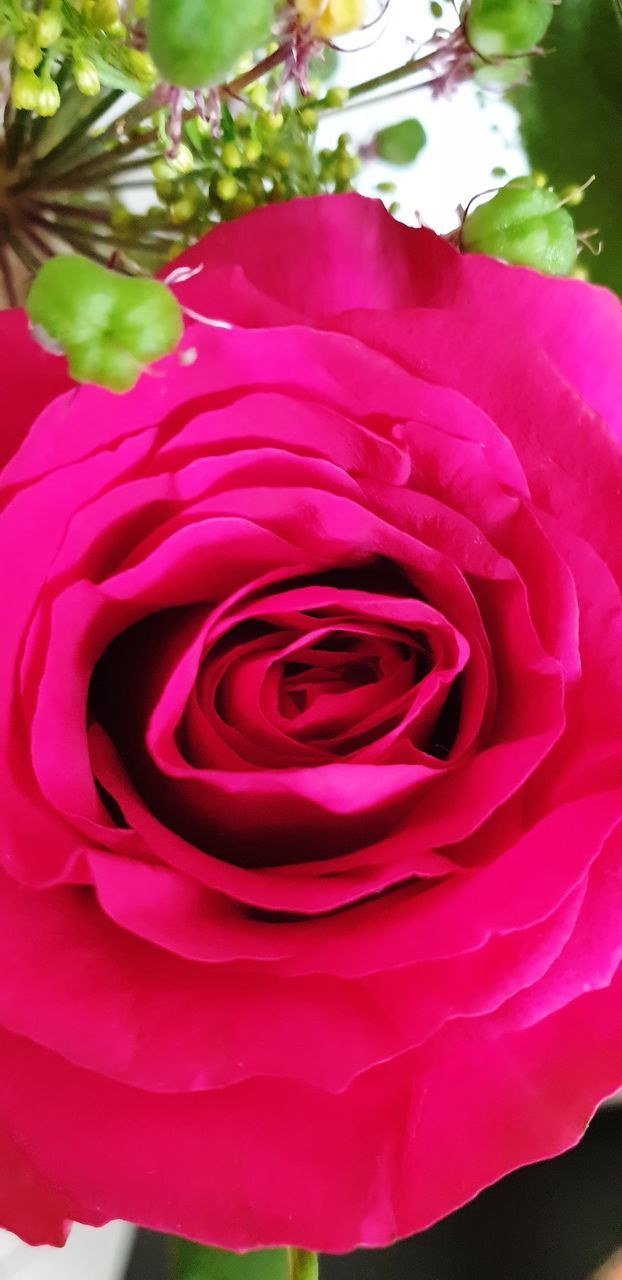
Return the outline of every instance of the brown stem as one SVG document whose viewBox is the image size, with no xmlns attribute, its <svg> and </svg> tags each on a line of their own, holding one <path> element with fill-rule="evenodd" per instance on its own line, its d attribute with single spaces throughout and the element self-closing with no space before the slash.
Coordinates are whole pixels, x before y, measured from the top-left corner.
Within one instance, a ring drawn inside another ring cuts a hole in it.
<svg viewBox="0 0 622 1280">
<path fill-rule="evenodd" d="M 2 276 L 6 293 L 10 306 L 14 308 L 18 306 L 18 298 L 14 279 L 9 260 L 4 248 L 0 245 L 0 272 Z"/>
<path fill-rule="evenodd" d="M 42 200 L 38 199 L 26 208 L 32 207 L 34 211 L 40 211 L 97 223 L 110 224 L 110 210 L 104 207 L 82 206 L 68 204 L 60 202 Z"/>
<path fill-rule="evenodd" d="M 56 253 L 55 249 L 29 224 L 25 223 L 22 228 L 22 234 L 26 236 L 32 243 L 44 259 L 54 257 Z"/>
<path fill-rule="evenodd" d="M 28 272 L 33 275 L 37 273 L 41 264 L 39 260 L 17 236 L 10 234 L 7 237 L 7 243 L 13 252 L 20 260 Z"/>
<path fill-rule="evenodd" d="M 106 164 L 100 162 L 92 167 L 83 167 L 69 172 L 66 176 L 61 174 L 45 182 L 45 190 L 55 190 L 87 188 L 108 183 L 110 179 L 121 173 L 130 172 L 150 166 L 157 157 L 157 152 L 141 157 L 135 157 L 117 164 L 114 154 Z"/>
</svg>

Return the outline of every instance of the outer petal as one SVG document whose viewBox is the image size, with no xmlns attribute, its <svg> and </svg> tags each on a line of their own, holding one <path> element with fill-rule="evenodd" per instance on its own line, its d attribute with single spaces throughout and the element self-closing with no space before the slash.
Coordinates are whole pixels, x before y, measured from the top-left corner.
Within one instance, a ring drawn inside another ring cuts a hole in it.
<svg viewBox="0 0 622 1280">
<path fill-rule="evenodd" d="M 189 307 L 245 325 L 283 324 L 295 320 L 330 325 L 330 317 L 357 307 L 387 311 L 405 307 L 437 307 L 478 318 L 496 331 L 498 324 L 510 323 L 545 350 L 574 388 L 622 435 L 622 305 L 609 291 L 577 281 L 553 280 L 529 270 L 505 265 L 482 256 L 460 256 L 440 238 L 426 229 L 414 230 L 391 218 L 382 204 L 354 195 L 305 198 L 254 212 L 243 219 L 221 225 L 175 261 L 174 268 L 204 269 L 188 283 L 177 286 L 180 298 Z M 280 250 L 284 243 L 292 248 L 285 255 Z"/>
<path fill-rule="evenodd" d="M 622 970 L 606 990 L 586 995 L 539 1024 L 495 1039 L 494 1018 L 454 1023 L 421 1050 L 359 1076 L 344 1095 L 330 1095 L 293 1082 L 279 1081 L 277 1106 L 274 1082 L 260 1079 L 207 1094 L 156 1095 L 104 1080 L 6 1032 L 1 1033 L 0 1121 L 11 1138 L 0 1180 L 0 1219 L 34 1244 L 62 1238 L 64 1218 L 99 1224 L 120 1215 L 143 1225 L 236 1249 L 287 1243 L 339 1253 L 361 1245 L 381 1245 L 431 1224 L 513 1167 L 557 1154 L 576 1142 L 599 1101 L 616 1089 L 622 1074 Z M 24 1202 L 24 1179 L 38 1191 Z"/>
<path fill-rule="evenodd" d="M 0 349 L 2 364 L 2 424 L 0 430 L 0 469 L 12 457 L 36 417 L 54 397 L 64 392 L 72 385 L 67 373 L 65 361 L 47 353 L 30 335 L 25 314 L 20 310 L 0 311 Z"/>
</svg>

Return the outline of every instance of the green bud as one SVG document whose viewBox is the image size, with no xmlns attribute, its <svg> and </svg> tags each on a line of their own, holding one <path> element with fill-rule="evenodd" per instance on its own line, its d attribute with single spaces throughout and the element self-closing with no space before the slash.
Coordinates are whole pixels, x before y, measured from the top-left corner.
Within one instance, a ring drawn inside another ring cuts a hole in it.
<svg viewBox="0 0 622 1280">
<path fill-rule="evenodd" d="M 176 226 L 182 226 L 193 218 L 196 211 L 196 202 L 191 196 L 182 196 L 169 205 L 169 212 L 172 223 Z"/>
<path fill-rule="evenodd" d="M 347 100 L 349 96 L 349 88 L 337 86 L 329 89 L 325 96 L 324 101 L 325 107 L 337 108 L 343 105 Z"/>
<path fill-rule="evenodd" d="M 43 9 L 36 20 L 35 29 L 36 38 L 40 46 L 44 47 L 48 47 L 56 42 L 62 34 L 63 28 L 62 16 L 56 10 L 50 9 Z"/>
<path fill-rule="evenodd" d="M 243 157 L 235 143 L 228 142 L 223 145 L 221 153 L 222 164 L 228 169 L 235 170 L 241 167 L 243 163 Z"/>
<path fill-rule="evenodd" d="M 120 10 L 118 0 L 95 0 L 91 13 L 91 20 L 94 26 L 102 30 L 109 32 L 114 32 L 120 23 Z"/>
<path fill-rule="evenodd" d="M 485 58 L 504 57 L 527 53 L 535 47 L 545 34 L 552 19 L 554 6 L 551 0 L 471 0 L 465 18 L 467 36 L 472 48 Z"/>
<path fill-rule="evenodd" d="M 537 187 L 528 179 L 519 179 L 507 184 L 488 201 L 467 214 L 461 232 L 462 247 L 467 252 L 487 254 L 513 264 L 527 266 L 549 275 L 568 276 L 576 263 L 577 240 L 572 218 L 554 191 Z"/>
<path fill-rule="evenodd" d="M 375 137 L 375 148 L 378 155 L 384 160 L 395 165 L 406 165 L 412 163 L 425 145 L 427 140 L 426 134 L 420 122 L 414 117 L 389 126 L 379 131 Z"/>
<path fill-rule="evenodd" d="M 198 88 L 223 83 L 241 56 L 266 43 L 269 36 L 273 12 L 272 0 L 237 0 L 233 6 L 229 0 L 181 0 L 151 0 L 147 26 L 149 51 L 164 78 L 172 84 L 188 88 Z"/>
<path fill-rule="evenodd" d="M 216 192 L 219 199 L 224 202 L 228 202 L 234 200 L 238 193 L 239 188 L 236 180 L 231 176 L 222 176 L 216 183 Z"/>
<path fill-rule="evenodd" d="M 194 168 L 194 156 L 192 150 L 184 143 L 180 143 L 172 155 L 168 159 L 168 164 L 175 174 L 180 175 L 185 175 L 191 173 Z"/>
<path fill-rule="evenodd" d="M 13 106 L 17 109 L 29 111 L 35 110 L 40 91 L 40 81 L 33 71 L 27 70 L 20 70 L 12 77 L 11 92 L 11 99 Z"/>
<path fill-rule="evenodd" d="M 16 63 L 21 69 L 33 71 L 38 67 L 42 59 L 42 51 L 38 44 L 32 41 L 29 36 L 20 35 L 15 42 L 13 54 Z"/>
<path fill-rule="evenodd" d="M 155 80 L 157 75 L 157 71 L 152 58 L 147 52 L 132 48 L 125 49 L 125 60 L 128 71 L 138 80 L 143 83 L 148 84 Z"/>
<path fill-rule="evenodd" d="M 262 154 L 262 147 L 260 142 L 257 139 L 251 138 L 244 143 L 243 148 L 244 160 L 249 164 L 255 164 L 259 159 Z"/>
<path fill-rule="evenodd" d="M 50 78 L 39 80 L 39 87 L 36 102 L 34 108 L 34 112 L 40 117 L 53 117 L 59 109 L 61 104 L 60 93 L 57 84 Z"/>
<path fill-rule="evenodd" d="M 99 77 L 96 66 L 90 59 L 80 58 L 73 64 L 73 75 L 75 83 L 80 93 L 86 96 L 96 96 L 99 92 L 101 87 Z"/>
<path fill-rule="evenodd" d="M 42 328 L 66 353 L 71 374 L 78 382 L 94 382 L 118 393 L 134 386 L 144 367 L 173 350 L 181 337 L 182 323 L 180 308 L 172 293 L 159 281 L 123 277 L 80 256 L 60 256 L 47 261 L 34 279 L 25 307 L 32 323 Z"/>
</svg>

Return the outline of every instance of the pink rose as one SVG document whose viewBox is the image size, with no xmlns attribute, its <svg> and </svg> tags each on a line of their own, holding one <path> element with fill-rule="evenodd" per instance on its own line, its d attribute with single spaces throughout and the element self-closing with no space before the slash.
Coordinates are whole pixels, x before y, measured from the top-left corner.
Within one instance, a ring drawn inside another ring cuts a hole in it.
<svg viewBox="0 0 622 1280">
<path fill-rule="evenodd" d="M 36 349 L 19 312 L 2 315 L 5 462 L 0 530 L 1 633 L 0 1222 L 32 1242 L 61 1242 L 67 1219 L 98 1223 L 117 1216 L 233 1249 L 284 1243 L 337 1251 L 382 1244 L 426 1226 L 517 1165 L 553 1155 L 576 1141 L 598 1102 L 622 1083 L 622 448 L 622 308 L 607 292 L 459 255 L 432 234 L 399 226 L 376 204 L 348 195 L 274 206 L 212 233 L 180 262 L 200 269 L 177 290 L 187 309 L 229 325 L 189 324 L 183 360 L 172 356 L 124 398 L 67 385 L 60 362 Z"/>
</svg>

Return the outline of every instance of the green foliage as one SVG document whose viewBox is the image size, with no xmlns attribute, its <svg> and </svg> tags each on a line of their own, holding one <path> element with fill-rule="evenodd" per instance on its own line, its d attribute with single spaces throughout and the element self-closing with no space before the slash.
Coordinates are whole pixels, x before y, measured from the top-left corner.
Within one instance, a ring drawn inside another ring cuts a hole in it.
<svg viewBox="0 0 622 1280">
<path fill-rule="evenodd" d="M 174 1280 L 317 1280 L 318 1270 L 317 1256 L 302 1250 L 281 1248 L 260 1250 L 242 1254 L 237 1254 L 214 1248 L 200 1246 L 181 1240 L 172 1241 Z"/>
<path fill-rule="evenodd" d="M 589 260 L 590 279 L 608 285 L 622 295 L 622 32 L 620 0 L 564 0 L 555 13 L 550 32 L 551 56 L 534 60 L 530 85 L 515 92 L 514 98 L 521 115 L 522 136 L 533 166 L 545 172 L 558 189 L 568 183 L 583 183 L 592 173 L 597 176 L 580 209 L 585 228 L 598 228 L 604 245 L 602 255 Z"/>
</svg>

